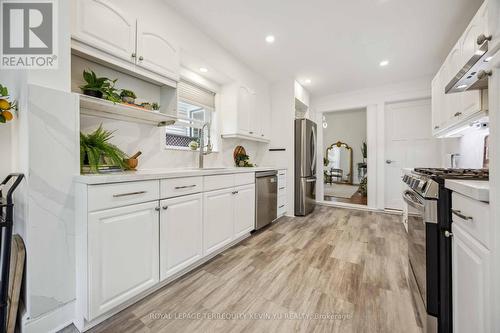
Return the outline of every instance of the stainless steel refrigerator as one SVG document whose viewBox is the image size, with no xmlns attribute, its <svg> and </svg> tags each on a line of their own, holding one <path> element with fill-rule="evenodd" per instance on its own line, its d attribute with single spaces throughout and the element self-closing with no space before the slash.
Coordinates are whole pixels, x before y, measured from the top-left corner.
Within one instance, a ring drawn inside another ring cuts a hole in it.
<svg viewBox="0 0 500 333">
<path fill-rule="evenodd" d="M 316 165 L 316 158 L 317 128 L 315 123 L 308 119 L 296 119 L 295 122 L 295 216 L 303 216 L 307 215 L 313 211 L 315 206 Z"/>
</svg>

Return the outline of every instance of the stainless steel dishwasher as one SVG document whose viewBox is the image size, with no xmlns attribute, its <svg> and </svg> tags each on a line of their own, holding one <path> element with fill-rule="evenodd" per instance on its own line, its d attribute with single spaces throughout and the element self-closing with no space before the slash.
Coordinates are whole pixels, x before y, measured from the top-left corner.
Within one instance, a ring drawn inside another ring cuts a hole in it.
<svg viewBox="0 0 500 333">
<path fill-rule="evenodd" d="M 277 217 L 277 171 L 270 171 L 256 172 L 256 214 L 255 229 L 258 230 L 274 221 Z"/>
</svg>

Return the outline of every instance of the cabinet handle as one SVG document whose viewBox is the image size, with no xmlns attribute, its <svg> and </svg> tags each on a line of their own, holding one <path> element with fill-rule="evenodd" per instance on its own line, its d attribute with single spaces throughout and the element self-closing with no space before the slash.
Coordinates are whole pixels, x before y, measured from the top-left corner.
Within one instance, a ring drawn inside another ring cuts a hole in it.
<svg viewBox="0 0 500 333">
<path fill-rule="evenodd" d="M 456 117 L 460 117 L 458 116 L 462 115 L 462 112 L 457 112 L 453 115 Z"/>
<path fill-rule="evenodd" d="M 132 53 L 131 56 L 132 58 L 136 58 L 136 53 Z"/>
<path fill-rule="evenodd" d="M 124 197 L 126 196 L 137 195 L 147 193 L 147 191 L 138 191 L 136 192 L 132 192 L 119 194 L 115 194 L 112 196 L 116 198 L 120 197 Z"/>
<path fill-rule="evenodd" d="M 234 195 L 239 193 L 239 191 L 233 191 L 232 194 Z"/>
<path fill-rule="evenodd" d="M 453 233 L 447 230 L 444 231 L 444 235 L 446 238 L 450 238 L 453 237 Z"/>
<path fill-rule="evenodd" d="M 277 208 L 282 208 L 286 205 L 282 205 Z"/>
<path fill-rule="evenodd" d="M 253 134 L 255 132 L 249 131 L 249 134 Z"/>
<path fill-rule="evenodd" d="M 435 128 L 433 129 L 439 129 L 441 127 L 437 125 L 433 127 Z"/>
<path fill-rule="evenodd" d="M 485 36 L 487 35 L 484 34 L 482 34 L 478 36 L 476 41 L 478 45 L 482 45 L 485 41 L 491 41 L 492 39 L 492 35 Z"/>
<path fill-rule="evenodd" d="M 473 219 L 473 217 L 464 215 L 460 210 L 453 210 L 452 208 L 452 214 L 456 215 L 457 216 L 462 219 L 469 221 L 472 221 Z"/>
<path fill-rule="evenodd" d="M 138 60 L 139 58 L 139 61 L 143 61 L 144 60 L 143 56 L 139 56 Z"/>
<path fill-rule="evenodd" d="M 175 187 L 176 191 L 178 189 L 183 189 L 196 187 L 196 185 L 188 185 L 184 186 L 177 186 Z"/>
<path fill-rule="evenodd" d="M 285 187 L 281 187 L 278 189 L 283 190 L 285 189 Z"/>
<path fill-rule="evenodd" d="M 168 206 L 163 206 L 162 208 L 163 210 L 167 210 L 168 208 Z"/>
<path fill-rule="evenodd" d="M 264 137 L 264 134 L 261 134 L 261 137 Z"/>
<path fill-rule="evenodd" d="M 155 211 L 160 211 L 160 207 L 155 207 Z"/>
</svg>

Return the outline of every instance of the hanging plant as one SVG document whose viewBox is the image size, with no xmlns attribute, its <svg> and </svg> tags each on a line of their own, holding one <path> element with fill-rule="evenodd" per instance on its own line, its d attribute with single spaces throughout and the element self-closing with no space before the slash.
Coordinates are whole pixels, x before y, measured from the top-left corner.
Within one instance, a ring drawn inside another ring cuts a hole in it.
<svg viewBox="0 0 500 333">
<path fill-rule="evenodd" d="M 9 95 L 8 88 L 0 84 L 0 123 L 5 123 L 11 121 L 14 117 L 13 112 L 18 110 L 17 109 L 17 102 L 14 100 L 10 100 Z"/>
</svg>

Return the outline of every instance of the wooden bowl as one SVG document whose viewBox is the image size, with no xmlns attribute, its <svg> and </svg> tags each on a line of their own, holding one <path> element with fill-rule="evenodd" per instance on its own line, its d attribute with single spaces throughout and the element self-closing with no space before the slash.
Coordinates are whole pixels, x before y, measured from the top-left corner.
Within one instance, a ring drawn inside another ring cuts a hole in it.
<svg viewBox="0 0 500 333">
<path fill-rule="evenodd" d="M 138 159 L 136 158 L 130 158 L 128 159 L 124 159 L 124 161 L 126 164 L 128 170 L 135 170 L 138 164 Z"/>
</svg>

